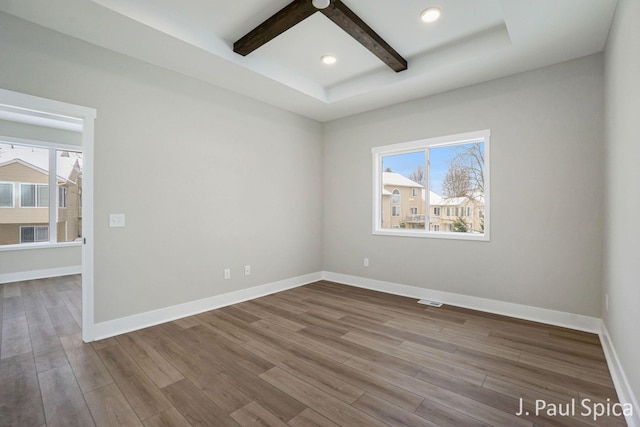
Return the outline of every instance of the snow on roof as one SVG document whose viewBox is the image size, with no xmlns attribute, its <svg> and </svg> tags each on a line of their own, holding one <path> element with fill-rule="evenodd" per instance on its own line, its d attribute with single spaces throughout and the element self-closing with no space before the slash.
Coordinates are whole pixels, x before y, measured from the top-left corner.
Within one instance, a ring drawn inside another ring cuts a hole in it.
<svg viewBox="0 0 640 427">
<path fill-rule="evenodd" d="M 2 166 L 18 161 L 28 166 L 33 166 L 46 174 L 49 170 L 49 151 L 45 149 L 41 149 L 22 146 L 15 146 L 12 149 L 10 144 L 0 144 L 0 166 Z M 57 175 L 60 179 L 67 180 L 69 179 L 77 163 L 81 168 L 81 159 L 74 157 L 67 157 L 57 156 Z"/>
<path fill-rule="evenodd" d="M 438 205 L 442 204 L 442 197 L 432 191 L 429 191 L 430 195 L 429 204 L 432 205 Z M 422 200 L 426 199 L 425 198 L 425 194 L 426 190 L 424 188 L 422 191 Z"/>
<path fill-rule="evenodd" d="M 413 187 L 423 188 L 423 185 L 422 185 L 404 176 L 397 173 L 389 172 L 383 172 L 383 185 L 386 186 Z"/>
<path fill-rule="evenodd" d="M 464 205 L 468 203 L 472 200 L 468 197 L 464 196 L 466 197 L 447 198 L 443 198 L 441 203 L 440 204 L 444 206 L 457 206 Z M 477 196 L 474 201 L 484 204 L 484 196 Z"/>
</svg>

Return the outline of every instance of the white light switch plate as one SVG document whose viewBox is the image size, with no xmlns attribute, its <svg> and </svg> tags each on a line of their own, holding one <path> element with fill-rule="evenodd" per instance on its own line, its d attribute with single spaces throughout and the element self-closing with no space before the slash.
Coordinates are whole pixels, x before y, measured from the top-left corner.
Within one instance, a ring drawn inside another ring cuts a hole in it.
<svg viewBox="0 0 640 427">
<path fill-rule="evenodd" d="M 109 217 L 109 226 L 112 227 L 125 227 L 125 214 L 110 214 Z"/>
</svg>

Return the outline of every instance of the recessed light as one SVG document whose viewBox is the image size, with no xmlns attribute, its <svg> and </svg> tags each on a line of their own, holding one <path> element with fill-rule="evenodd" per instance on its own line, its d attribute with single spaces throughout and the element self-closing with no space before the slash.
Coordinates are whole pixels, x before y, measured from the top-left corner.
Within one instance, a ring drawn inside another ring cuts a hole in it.
<svg viewBox="0 0 640 427">
<path fill-rule="evenodd" d="M 327 8 L 330 4 L 330 0 L 312 0 L 312 3 L 315 8 L 319 9 L 323 9 Z"/>
<path fill-rule="evenodd" d="M 420 16 L 421 16 L 421 20 L 426 23 L 432 23 L 436 21 L 440 18 L 441 14 L 441 9 L 436 7 L 432 7 L 423 11 Z"/>
<path fill-rule="evenodd" d="M 337 58 L 335 56 L 331 55 L 323 55 L 321 58 L 322 63 L 329 65 L 335 64 L 337 62 Z"/>
</svg>

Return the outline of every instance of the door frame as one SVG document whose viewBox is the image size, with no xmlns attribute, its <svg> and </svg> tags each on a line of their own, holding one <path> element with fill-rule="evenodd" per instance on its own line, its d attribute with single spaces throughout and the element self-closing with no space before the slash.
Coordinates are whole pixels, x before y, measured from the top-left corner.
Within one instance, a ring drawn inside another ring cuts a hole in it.
<svg viewBox="0 0 640 427">
<path fill-rule="evenodd" d="M 82 248 L 82 339 L 86 342 L 95 341 L 94 292 L 94 141 L 94 122 L 97 115 L 96 109 L 54 100 L 21 93 L 0 88 L 0 105 L 22 109 L 25 115 L 39 116 L 43 113 L 70 117 L 82 120 L 83 183 L 82 230 L 83 243 Z"/>
</svg>

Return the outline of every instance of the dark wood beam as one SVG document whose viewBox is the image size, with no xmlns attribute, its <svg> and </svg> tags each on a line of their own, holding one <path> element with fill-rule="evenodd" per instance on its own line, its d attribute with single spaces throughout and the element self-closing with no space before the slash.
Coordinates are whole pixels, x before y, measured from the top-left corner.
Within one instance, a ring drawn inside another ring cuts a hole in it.
<svg viewBox="0 0 640 427">
<path fill-rule="evenodd" d="M 333 0 L 327 8 L 319 10 L 323 14 L 344 30 L 396 72 L 399 72 L 407 69 L 407 61 L 387 43 L 370 27 L 340 0 Z"/>
<path fill-rule="evenodd" d="M 311 0 L 295 0 L 265 21 L 233 44 L 233 50 L 240 55 L 245 56 L 310 16 L 319 10 L 312 5 Z"/>
</svg>

